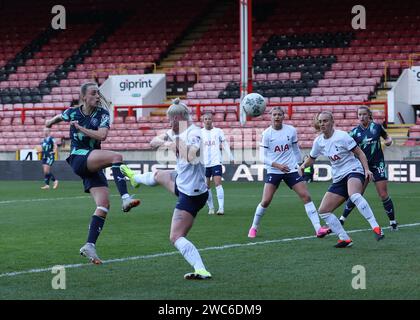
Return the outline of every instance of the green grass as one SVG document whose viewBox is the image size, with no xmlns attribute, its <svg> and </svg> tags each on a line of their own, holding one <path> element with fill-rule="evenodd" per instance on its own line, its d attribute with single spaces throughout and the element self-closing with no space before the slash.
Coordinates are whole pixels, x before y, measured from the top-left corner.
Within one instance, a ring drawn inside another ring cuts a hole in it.
<svg viewBox="0 0 420 320">
<path fill-rule="evenodd" d="M 82 192 L 81 182 L 62 182 L 58 190 L 39 190 L 41 182 L 2 182 L 0 188 L 0 299 L 213 299 L 414 299 L 420 299 L 420 270 L 419 265 L 420 225 L 402 227 L 399 232 L 392 233 L 386 229 L 386 239 L 376 243 L 366 221 L 355 210 L 346 222 L 346 230 L 364 230 L 351 234 L 355 244 L 351 249 L 333 249 L 337 237 L 296 239 L 289 241 L 275 241 L 283 239 L 313 236 L 313 229 L 304 211 L 303 205 L 294 193 L 282 184 L 262 221 L 258 237 L 252 241 L 247 238 L 247 233 L 262 190 L 262 183 L 225 183 L 225 216 L 207 215 L 206 207 L 200 212 L 188 237 L 201 251 L 202 258 L 214 278 L 209 281 L 185 281 L 182 274 L 193 271 L 180 254 L 150 256 L 156 254 L 176 252 L 175 248 L 169 243 L 169 230 L 172 212 L 176 199 L 161 188 L 142 188 L 138 191 L 142 201 L 142 205 L 128 214 L 122 214 L 116 190 L 112 182 L 111 211 L 97 244 L 98 253 L 103 260 L 137 257 L 131 260 L 111 261 L 100 266 L 90 265 L 77 253 L 87 237 L 87 227 L 95 206 L 89 195 Z M 396 207 L 397 219 L 401 225 L 420 222 L 418 203 L 420 199 L 420 185 L 390 183 L 389 190 Z M 66 290 L 52 290 L 51 283 L 54 276 L 51 271 L 27 272 L 32 269 L 50 268 L 56 265 L 76 265 L 66 268 Z M 381 225 L 386 227 L 389 223 L 374 189 L 370 185 L 366 195 Z M 354 290 L 351 285 L 354 276 L 351 269 L 356 265 L 363 265 L 366 271 L 366 290 Z M 317 207 L 329 184 L 314 183 L 308 186 Z M 5 275 L 14 272 L 25 272 L 21 274 Z"/>
</svg>

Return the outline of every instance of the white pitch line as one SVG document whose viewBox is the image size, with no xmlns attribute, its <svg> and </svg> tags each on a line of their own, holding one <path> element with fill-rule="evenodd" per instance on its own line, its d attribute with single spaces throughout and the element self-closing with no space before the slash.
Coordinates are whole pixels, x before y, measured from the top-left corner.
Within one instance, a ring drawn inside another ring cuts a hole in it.
<svg viewBox="0 0 420 320">
<path fill-rule="evenodd" d="M 273 240 L 269 240 L 257 242 L 253 242 L 240 244 L 229 244 L 221 246 L 217 246 L 200 249 L 197 251 L 201 251 L 222 250 L 232 248 L 260 245 L 276 243 L 295 241 L 316 238 L 316 236 L 304 236 L 300 237 L 288 238 Z M 174 251 L 170 252 L 166 252 L 141 256 L 137 256 L 122 258 L 118 258 L 101 261 L 105 264 L 120 262 L 149 259 L 175 255 L 175 254 L 179 254 L 179 251 Z M 40 268 L 21 271 L 12 272 L 4 273 L 0 274 L 0 278 L 7 277 L 12 277 L 25 274 L 48 272 L 52 270 L 52 266 L 48 268 Z M 76 264 L 63 265 L 61 266 L 67 269 L 72 268 L 77 268 L 92 265 L 89 263 L 82 264 Z M 411 227 L 420 226 L 420 222 L 416 223 L 401 225 L 399 225 L 399 228 Z M 347 233 L 354 233 L 366 231 L 371 231 L 371 229 L 357 229 L 355 230 L 347 231 Z M 388 229 L 391 227 L 386 227 L 382 229 Z"/>
<path fill-rule="evenodd" d="M 88 199 L 92 197 L 90 196 L 76 196 L 72 197 L 67 197 L 49 198 L 29 199 L 18 199 L 10 200 L 0 201 L 0 205 L 3 204 L 23 203 L 24 202 L 38 202 L 49 201 L 64 200 L 83 199 Z M 110 197 L 121 197 L 118 195 L 110 195 Z"/>
<path fill-rule="evenodd" d="M 23 203 L 26 202 L 37 202 L 48 201 L 65 200 L 69 199 L 70 200 L 75 199 L 90 198 L 90 196 L 78 196 L 74 197 L 69 197 L 53 198 L 49 198 L 31 199 L 26 199 L 12 200 L 0 201 L 0 205 L 3 204 Z"/>
<path fill-rule="evenodd" d="M 74 197 L 68 197 L 50 198 L 28 199 L 17 199 L 0 201 L 0 205 L 5 204 L 21 203 L 26 202 L 36 202 L 51 201 L 62 200 L 83 199 L 87 199 L 92 197 L 90 196 L 76 196 Z M 420 197 L 418 196 L 411 195 L 409 196 L 397 196 L 399 197 L 394 196 L 394 198 L 405 199 L 419 199 Z M 282 195 L 278 194 L 280 195 L 276 195 L 276 197 L 281 198 L 288 198 L 291 196 L 287 195 Z M 121 196 L 117 194 L 113 194 L 109 196 L 112 197 L 119 197 Z M 257 198 L 261 196 L 258 195 L 252 195 L 247 197 L 253 197 Z"/>
</svg>

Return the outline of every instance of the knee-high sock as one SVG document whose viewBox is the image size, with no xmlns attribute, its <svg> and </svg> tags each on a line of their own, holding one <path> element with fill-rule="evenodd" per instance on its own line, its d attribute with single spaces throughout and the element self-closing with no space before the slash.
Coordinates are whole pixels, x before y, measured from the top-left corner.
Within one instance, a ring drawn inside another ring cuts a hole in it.
<svg viewBox="0 0 420 320">
<path fill-rule="evenodd" d="M 134 180 L 138 183 L 140 183 L 149 186 L 153 186 L 157 185 L 157 183 L 154 177 L 155 173 L 151 172 L 147 172 L 142 174 L 137 174 L 134 176 Z"/>
<path fill-rule="evenodd" d="M 95 215 L 93 215 L 89 226 L 89 229 L 87 242 L 95 244 L 100 233 L 102 231 L 105 220 L 105 218 Z"/>
<path fill-rule="evenodd" d="M 216 187 L 217 196 L 219 208 L 219 210 L 223 211 L 224 209 L 224 191 L 222 185 L 220 185 Z"/>
<path fill-rule="evenodd" d="M 207 202 L 209 209 L 214 209 L 213 197 L 212 196 L 211 188 L 209 188 L 208 193 L 208 198 Z"/>
<path fill-rule="evenodd" d="M 259 224 L 261 219 L 265 212 L 267 208 L 262 207 L 261 204 L 258 204 L 258 205 L 255 212 L 253 221 L 252 226 L 253 228 L 258 229 Z"/>
<path fill-rule="evenodd" d="M 51 181 L 55 182 L 54 181 L 56 180 L 55 176 L 51 173 L 50 172 L 50 177 Z"/>
<path fill-rule="evenodd" d="M 45 185 L 49 185 L 51 174 L 45 174 L 44 177 L 44 181 Z"/>
<path fill-rule="evenodd" d="M 345 206 L 342 216 L 345 218 L 349 217 L 348 216 L 354 208 L 355 206 L 353 202 L 349 199 L 348 199 L 345 205 Z"/>
<path fill-rule="evenodd" d="M 332 213 L 324 213 L 320 214 L 320 216 L 327 224 L 334 233 L 337 234 L 340 240 L 349 240 L 350 238 L 346 232 L 336 216 Z"/>
<path fill-rule="evenodd" d="M 315 230 L 316 233 L 320 228 L 321 227 L 319 218 L 317 210 L 313 202 L 312 201 L 308 203 L 304 204 L 305 210 Z"/>
<path fill-rule="evenodd" d="M 120 169 L 120 165 L 124 164 L 122 163 L 113 163 L 111 169 L 112 169 L 113 177 L 114 181 L 121 196 L 127 195 L 128 197 L 128 194 L 126 182 L 124 175 L 121 173 Z"/>
<path fill-rule="evenodd" d="M 385 211 L 388 216 L 389 220 L 391 221 L 395 220 L 395 215 L 393 203 L 390 197 L 387 197 L 386 199 L 382 201 Z"/>
<path fill-rule="evenodd" d="M 351 201 L 355 204 L 359 211 L 368 222 L 372 228 L 373 229 L 379 226 L 371 209 L 368 203 L 360 193 L 356 193 L 350 196 Z"/>
<path fill-rule="evenodd" d="M 174 246 L 178 249 L 185 259 L 195 270 L 200 269 L 205 269 L 205 267 L 203 263 L 200 255 L 198 251 L 194 245 L 188 240 L 184 237 L 180 237 L 175 241 Z"/>
</svg>

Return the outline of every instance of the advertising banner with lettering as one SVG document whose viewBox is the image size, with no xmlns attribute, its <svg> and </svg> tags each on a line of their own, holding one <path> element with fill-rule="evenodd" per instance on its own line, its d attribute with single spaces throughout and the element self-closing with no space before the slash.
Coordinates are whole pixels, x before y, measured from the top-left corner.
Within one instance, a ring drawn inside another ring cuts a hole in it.
<svg viewBox="0 0 420 320">
<path fill-rule="evenodd" d="M 139 74 L 137 75 L 115 75 L 108 78 L 101 87 L 101 92 L 103 92 L 106 98 L 111 101 L 114 106 L 135 106 L 147 104 L 158 104 L 163 102 L 166 96 L 166 82 L 165 74 Z M 153 99 L 149 99 L 152 94 Z M 147 103 L 143 102 L 146 98 Z"/>
<path fill-rule="evenodd" d="M 0 180 L 38 180 L 43 178 L 40 161 L 0 161 Z M 263 182 L 265 178 L 264 164 L 251 164 L 241 163 L 239 164 L 226 164 L 222 166 L 223 170 L 223 180 L 237 182 Z M 389 182 L 416 183 L 420 183 L 420 161 L 388 161 L 386 168 L 388 175 Z M 175 169 L 175 163 L 169 163 L 161 164 L 155 161 L 128 161 L 128 166 L 138 173 L 152 172 L 158 169 Z M 317 161 L 314 165 L 314 169 L 313 182 L 319 182 L 323 181 L 331 183 L 332 177 L 332 168 L 328 161 Z M 74 174 L 70 166 L 64 160 L 59 160 L 54 163 L 55 170 L 60 173 L 61 180 L 79 180 L 80 178 Z M 112 176 L 112 172 L 110 168 L 106 168 L 105 173 L 108 180 L 113 180 Z"/>
<path fill-rule="evenodd" d="M 408 103 L 412 105 L 419 105 L 420 103 L 420 66 L 414 66 L 409 69 L 409 99 Z"/>
</svg>

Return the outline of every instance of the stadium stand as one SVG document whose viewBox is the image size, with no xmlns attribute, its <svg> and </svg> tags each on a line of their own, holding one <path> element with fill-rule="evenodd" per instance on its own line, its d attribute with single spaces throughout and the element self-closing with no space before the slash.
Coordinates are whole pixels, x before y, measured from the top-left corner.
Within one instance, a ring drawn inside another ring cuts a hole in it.
<svg viewBox="0 0 420 320">
<path fill-rule="evenodd" d="M 151 2 L 121 1 L 121 10 L 115 11 L 112 1 L 92 1 L 88 3 L 78 0 L 67 3 L 69 28 L 65 30 L 54 30 L 49 27 L 51 16 L 47 1 L 38 1 L 36 5 L 30 3 L 31 24 L 25 16 L 15 14 L 22 10 L 22 4 L 15 3 L 7 7 L 5 13 L 9 18 L 0 21 L 4 33 L 0 35 L 3 45 L 0 51 L 0 151 L 12 151 L 38 144 L 44 120 L 59 111 L 51 107 L 62 108 L 77 103 L 80 84 L 93 79 L 101 83 L 111 74 L 125 73 L 138 74 L 153 72 L 195 27 L 202 25 L 207 27 L 166 70 L 168 88 L 173 95 L 177 87 L 182 88 L 187 103 L 192 105 L 207 104 L 201 111 L 215 113 L 215 125 L 226 129 L 229 138 L 236 139 L 239 126 L 236 106 L 226 104 L 239 102 L 239 13 L 237 1 L 203 1 L 183 0 L 175 2 L 160 0 Z M 322 6 L 316 6 L 310 0 L 280 2 L 255 0 L 253 28 L 254 76 L 253 89 L 266 97 L 270 107 L 275 104 L 282 104 L 285 108 L 294 107 L 285 120 L 297 127 L 302 147 L 309 147 L 315 133 L 310 127 L 313 116 L 321 110 L 333 108 L 339 128 L 347 130 L 357 123 L 355 111 L 359 102 L 375 100 L 376 93 L 386 80 L 396 79 L 413 53 L 420 52 L 418 23 L 420 19 L 418 1 L 409 1 L 403 4 L 387 0 L 369 1 L 365 8 L 376 13 L 369 18 L 369 29 L 356 31 L 351 28 L 349 9 L 351 1 L 343 1 L 332 6 L 325 0 Z M 138 119 L 122 114 L 117 117 L 105 146 L 117 150 L 147 149 L 149 141 L 157 131 L 167 128 L 166 119 L 160 113 Z M 269 125 L 269 115 L 263 115 L 248 122 L 244 129 L 263 128 Z M 67 124 L 61 124 L 51 133 L 60 140 L 65 140 L 68 134 Z M 375 120 L 383 121 L 385 117 L 383 109 L 374 109 Z M 417 143 L 415 128 L 409 130 L 410 138 L 405 144 Z M 14 136 L 4 142 L 5 134 L 11 132 Z M 242 138 L 250 136 L 242 132 Z"/>
</svg>

